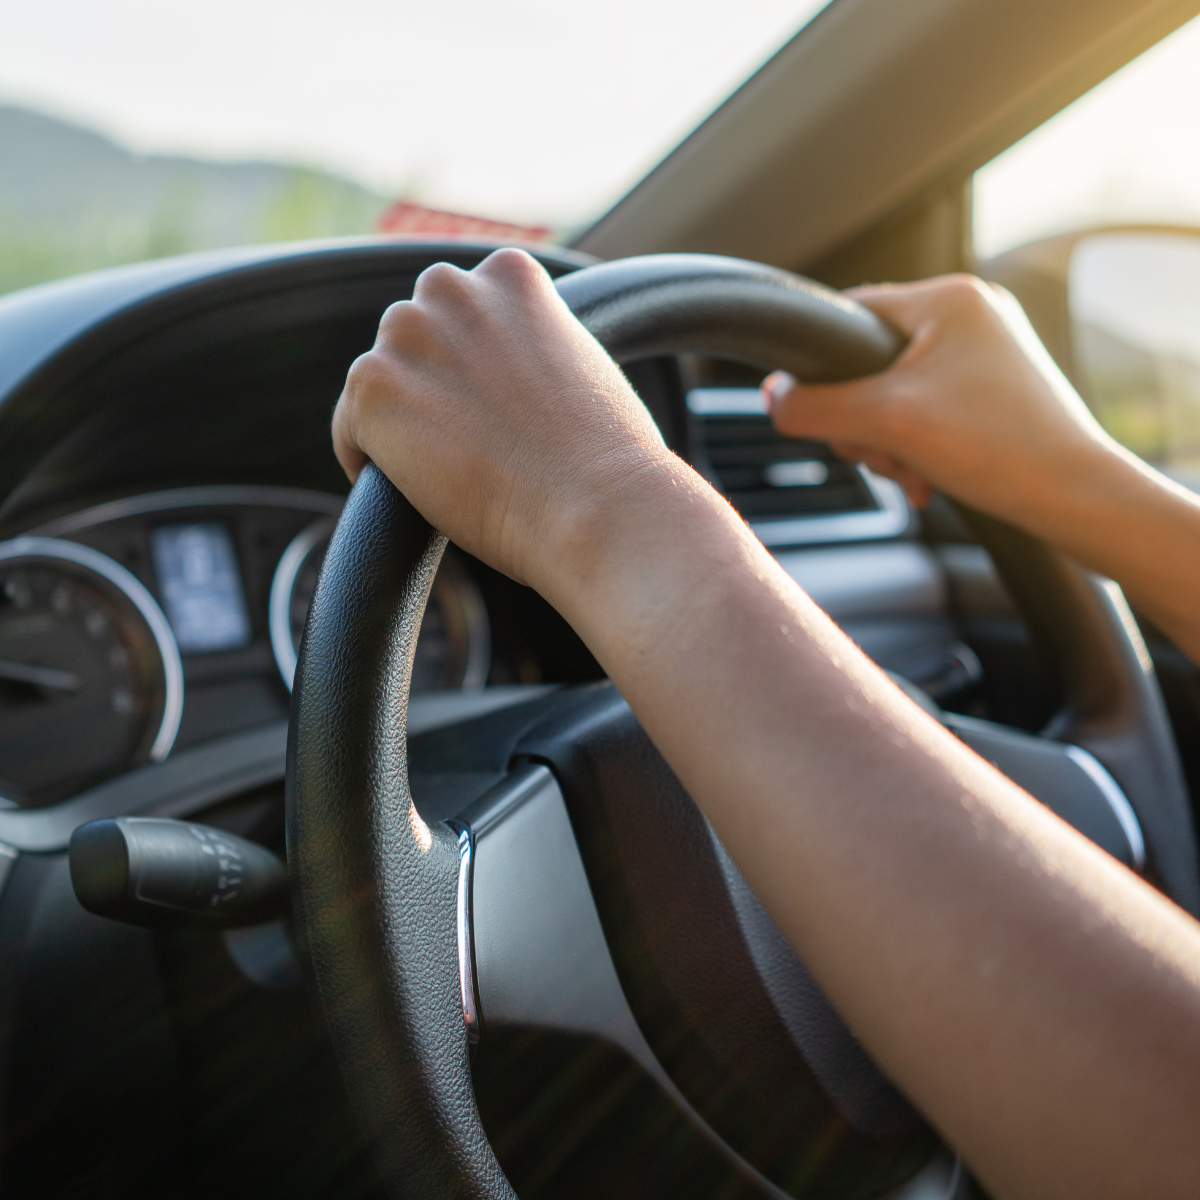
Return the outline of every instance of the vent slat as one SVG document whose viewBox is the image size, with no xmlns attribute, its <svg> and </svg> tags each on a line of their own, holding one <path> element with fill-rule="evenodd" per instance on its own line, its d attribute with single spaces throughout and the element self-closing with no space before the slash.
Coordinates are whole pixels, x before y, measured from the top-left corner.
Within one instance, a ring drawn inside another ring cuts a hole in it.
<svg viewBox="0 0 1200 1200">
<path fill-rule="evenodd" d="M 801 492 L 778 489 L 731 492 L 727 493 L 730 502 L 746 520 L 767 519 L 859 511 L 863 511 L 868 507 L 861 503 L 857 489 L 845 487 L 806 489 Z"/>
<path fill-rule="evenodd" d="M 777 434 L 766 415 L 758 416 L 742 389 L 729 389 L 728 405 L 723 407 L 720 389 L 706 389 L 702 405 L 689 401 L 695 434 L 712 476 L 735 508 L 748 520 L 769 520 L 810 516 L 879 511 L 878 503 L 855 466 L 835 456 L 826 444 L 803 439 L 789 439 Z"/>
</svg>

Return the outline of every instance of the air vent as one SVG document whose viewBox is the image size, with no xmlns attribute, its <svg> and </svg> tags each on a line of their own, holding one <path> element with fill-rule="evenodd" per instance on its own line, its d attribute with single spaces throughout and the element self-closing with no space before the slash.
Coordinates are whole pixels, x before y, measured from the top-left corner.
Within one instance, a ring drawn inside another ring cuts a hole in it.
<svg viewBox="0 0 1200 1200">
<path fill-rule="evenodd" d="M 907 528 L 911 514 L 898 486 L 834 455 L 824 443 L 786 438 L 776 433 L 764 411 L 757 388 L 698 388 L 688 392 L 687 403 L 693 422 L 696 465 L 708 474 L 767 545 L 791 545 L 895 537 Z"/>
</svg>

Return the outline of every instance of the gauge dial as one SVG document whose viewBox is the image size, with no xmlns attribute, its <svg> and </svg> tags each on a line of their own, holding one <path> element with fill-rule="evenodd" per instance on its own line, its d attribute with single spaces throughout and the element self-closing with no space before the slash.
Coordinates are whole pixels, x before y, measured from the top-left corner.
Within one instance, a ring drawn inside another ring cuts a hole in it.
<svg viewBox="0 0 1200 1200">
<path fill-rule="evenodd" d="M 437 572 L 423 618 L 414 659 L 411 689 L 413 693 L 443 690 L 480 690 L 484 686 L 490 664 L 490 633 L 485 605 L 478 589 L 452 547 L 447 550 Z M 315 522 L 299 534 L 282 554 L 271 588 L 269 619 L 273 650 L 283 681 L 291 688 L 302 633 L 321 565 L 337 518 L 329 517 Z"/>
<path fill-rule="evenodd" d="M 92 548 L 53 538 L 25 537 L 0 544 L 0 795 L 21 805 L 36 806 L 60 800 L 132 766 L 165 758 L 173 743 L 182 713 L 183 677 L 178 650 L 165 617 L 143 584 L 115 561 Z"/>
</svg>

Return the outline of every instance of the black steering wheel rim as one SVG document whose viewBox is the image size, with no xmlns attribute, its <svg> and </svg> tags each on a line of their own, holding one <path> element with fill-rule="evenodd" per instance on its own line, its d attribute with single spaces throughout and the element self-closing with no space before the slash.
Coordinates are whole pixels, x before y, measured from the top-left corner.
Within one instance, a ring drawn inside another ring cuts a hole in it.
<svg viewBox="0 0 1200 1200">
<path fill-rule="evenodd" d="M 295 676 L 288 750 L 288 835 L 295 913 L 313 986 L 351 1095 L 377 1152 L 381 1175 L 394 1193 L 421 1198 L 513 1196 L 475 1108 L 463 1016 L 454 915 L 459 873 L 459 843 L 448 827 L 422 822 L 409 793 L 404 736 L 411 666 L 424 606 L 445 542 L 376 469 L 368 467 L 352 492 L 334 534 L 313 599 Z M 573 311 L 619 361 L 693 351 L 789 370 L 800 379 L 836 380 L 882 370 L 901 348 L 901 338 L 874 315 L 814 283 L 756 264 L 705 256 L 667 255 L 602 264 L 565 277 L 556 284 Z M 1191 824 L 1178 759 L 1147 657 L 1117 598 L 1039 545 L 1032 565 L 1016 570 L 1011 530 L 980 525 L 1007 578 L 1018 578 L 1017 599 L 1041 614 L 1040 629 L 1051 631 L 1065 623 L 1075 629 L 1061 663 L 1075 731 L 1109 767 L 1134 801 L 1166 890 L 1193 913 L 1200 907 Z"/>
</svg>

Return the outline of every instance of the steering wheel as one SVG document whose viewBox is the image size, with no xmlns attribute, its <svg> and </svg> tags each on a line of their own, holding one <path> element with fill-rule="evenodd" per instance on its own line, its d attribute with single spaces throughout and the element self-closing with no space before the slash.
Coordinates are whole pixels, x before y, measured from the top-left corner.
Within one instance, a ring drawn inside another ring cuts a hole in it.
<svg viewBox="0 0 1200 1200">
<path fill-rule="evenodd" d="M 495 1199 L 514 1195 L 483 1128 L 472 1087 L 470 1045 L 504 1026 L 558 1027 L 605 1038 L 633 1056 L 721 1153 L 750 1195 L 878 1196 L 911 1176 L 936 1147 L 936 1137 L 868 1059 L 754 898 L 704 820 L 611 685 L 559 689 L 460 728 L 475 761 L 505 776 L 452 823 L 421 817 L 410 793 L 405 732 L 411 667 L 423 611 L 445 543 L 375 467 L 366 468 L 338 521 L 313 598 L 294 680 L 288 754 L 288 857 L 297 926 L 312 985 L 353 1103 L 375 1147 L 381 1176 L 393 1194 L 418 1200 Z M 1083 748 L 1090 766 L 1077 773 L 1123 793 L 1140 828 L 1152 877 L 1186 910 L 1200 910 L 1194 835 L 1177 752 L 1144 645 L 1119 592 L 1010 528 L 978 518 L 975 525 L 1035 632 L 1056 655 L 1067 705 L 1051 740 L 1026 737 L 1028 755 L 1060 781 Z M 756 264 L 707 256 L 665 255 L 601 264 L 567 275 L 555 285 L 577 316 L 619 362 L 693 351 L 788 371 L 803 380 L 838 380 L 882 370 L 902 348 L 899 336 L 867 310 L 805 279 Z M 1022 762 L 1017 733 L 997 731 L 996 761 Z"/>
</svg>

